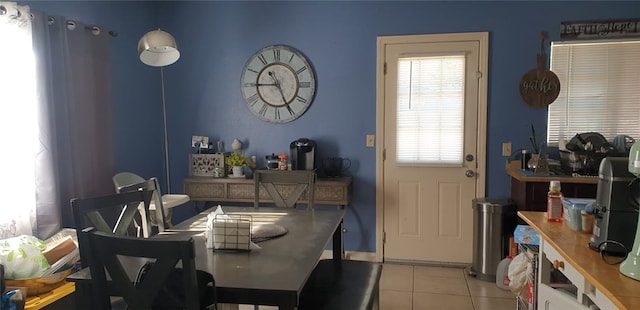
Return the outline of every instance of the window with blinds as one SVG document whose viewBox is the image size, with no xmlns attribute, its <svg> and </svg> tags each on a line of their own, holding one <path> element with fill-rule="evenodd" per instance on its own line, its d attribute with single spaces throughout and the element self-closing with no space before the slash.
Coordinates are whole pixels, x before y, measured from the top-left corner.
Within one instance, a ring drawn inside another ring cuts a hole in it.
<svg viewBox="0 0 640 310">
<path fill-rule="evenodd" d="M 463 164 L 464 104 L 465 70 L 465 54 L 449 54 L 436 56 L 400 58 L 398 64 L 397 119 L 397 141 L 396 160 L 398 164 L 419 164 L 442 165 Z"/>
<path fill-rule="evenodd" d="M 617 135 L 627 135 L 640 139 L 640 40 L 625 40 L 623 41 L 553 42 L 551 46 L 551 70 L 559 77 L 561 88 L 558 98 L 548 108 L 548 143 L 557 143 L 560 139 L 569 140 L 578 133 L 599 132 L 610 141 Z"/>
</svg>

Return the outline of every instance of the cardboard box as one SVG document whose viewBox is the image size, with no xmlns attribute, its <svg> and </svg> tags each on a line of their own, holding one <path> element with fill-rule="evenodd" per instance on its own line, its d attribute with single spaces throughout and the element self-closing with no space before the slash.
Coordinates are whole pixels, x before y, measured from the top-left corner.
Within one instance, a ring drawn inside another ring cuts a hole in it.
<svg viewBox="0 0 640 310">
<path fill-rule="evenodd" d="M 540 244 L 540 238 L 538 234 L 531 226 L 527 225 L 517 225 L 516 230 L 515 228 L 514 235 L 515 243 L 521 244 L 538 245 Z"/>
</svg>

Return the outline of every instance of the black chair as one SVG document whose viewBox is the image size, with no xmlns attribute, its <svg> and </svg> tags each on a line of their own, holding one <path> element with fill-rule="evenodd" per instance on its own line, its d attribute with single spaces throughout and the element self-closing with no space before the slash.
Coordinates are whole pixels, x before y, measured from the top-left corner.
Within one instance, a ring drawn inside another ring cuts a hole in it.
<svg viewBox="0 0 640 310">
<path fill-rule="evenodd" d="M 158 232 L 165 232 L 165 226 L 169 227 L 167 221 L 167 215 L 164 208 L 157 208 L 158 205 L 162 205 L 162 200 L 158 193 L 159 184 L 156 178 L 152 176 L 152 178 L 135 183 L 121 186 L 115 189 L 117 193 L 132 192 L 143 190 L 146 190 L 154 193 L 149 204 L 149 212 L 145 212 L 145 207 L 141 204 L 139 208 L 142 228 L 142 236 L 148 238 L 151 234 L 152 226 L 149 226 L 148 223 L 158 228 Z M 147 215 L 149 218 L 147 221 Z"/>
<path fill-rule="evenodd" d="M 321 260 L 316 267 L 307 282 L 301 294 L 299 301 L 299 310 L 365 310 L 378 309 L 379 305 L 379 285 L 382 269 L 382 264 L 362 261 L 344 260 L 340 261 L 328 260 Z"/>
<path fill-rule="evenodd" d="M 140 231 L 135 229 L 134 218 L 137 215 L 142 202 L 142 212 L 146 213 L 146 219 L 147 223 L 142 225 L 143 227 L 151 227 L 148 207 L 152 196 L 152 191 L 140 190 L 141 191 L 130 192 L 104 196 L 88 198 L 75 198 L 71 200 L 71 203 L 76 231 L 78 237 L 83 229 L 89 227 L 94 227 L 99 231 L 119 236 L 131 235 L 140 236 Z M 84 249 L 79 247 L 82 266 L 86 267 L 88 266 Z"/>
<path fill-rule="evenodd" d="M 82 230 L 79 236 L 80 246 L 88 249 L 90 265 L 93 306 L 98 309 L 111 309 L 119 306 L 130 310 L 145 309 L 185 309 L 189 310 L 204 309 L 215 306 L 215 284 L 210 274 L 195 269 L 195 251 L 193 239 L 179 240 L 164 238 L 152 238 L 148 239 L 119 236 L 98 231 L 92 227 Z M 130 277 L 126 270 L 131 268 L 124 263 L 133 258 L 142 258 L 151 259 L 153 263 L 145 265 L 145 272 L 143 277 L 138 274 L 137 279 Z M 112 299 L 111 296 L 119 296 L 123 299 Z M 177 268 L 180 262 L 182 268 Z"/>
<path fill-rule="evenodd" d="M 254 197 L 254 208 L 259 208 L 260 190 L 261 187 L 265 189 L 267 193 L 272 199 L 276 207 L 290 208 L 295 206 L 302 197 L 305 192 L 307 193 L 307 205 L 309 209 L 313 209 L 314 205 L 314 197 L 316 175 L 314 171 L 310 170 L 295 170 L 291 171 L 271 170 L 256 170 L 254 173 L 255 192 Z"/>
</svg>

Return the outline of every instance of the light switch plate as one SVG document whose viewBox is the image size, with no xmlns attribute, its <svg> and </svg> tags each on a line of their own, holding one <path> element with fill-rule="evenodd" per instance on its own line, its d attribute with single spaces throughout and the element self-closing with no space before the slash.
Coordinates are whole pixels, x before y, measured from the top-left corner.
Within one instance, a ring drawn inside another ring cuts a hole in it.
<svg viewBox="0 0 640 310">
<path fill-rule="evenodd" d="M 512 150 L 512 143 L 510 142 L 504 142 L 502 145 L 502 156 L 507 157 L 511 156 Z"/>
<path fill-rule="evenodd" d="M 366 147 L 374 147 L 375 145 L 375 135 L 366 135 Z"/>
</svg>

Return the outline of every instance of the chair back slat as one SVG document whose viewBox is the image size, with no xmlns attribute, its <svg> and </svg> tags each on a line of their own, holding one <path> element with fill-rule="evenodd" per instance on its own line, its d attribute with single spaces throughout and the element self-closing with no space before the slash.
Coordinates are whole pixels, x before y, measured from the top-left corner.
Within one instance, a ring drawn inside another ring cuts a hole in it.
<svg viewBox="0 0 640 310">
<path fill-rule="evenodd" d="M 151 225 L 157 224 L 158 230 L 160 232 L 164 232 L 166 228 L 164 224 L 166 220 L 165 210 L 164 210 L 160 192 L 160 187 L 156 177 L 136 183 L 118 187 L 117 190 L 120 193 L 142 190 L 153 191 L 153 194 L 150 201 L 155 205 L 155 222 L 151 220 L 151 214 L 145 214 L 141 211 L 141 215 L 143 218 L 143 233 L 148 234 L 151 229 Z M 148 238 L 148 235 L 144 236 Z"/>
<path fill-rule="evenodd" d="M 254 208 L 259 208 L 260 190 L 262 187 L 272 199 L 274 203 L 277 207 L 290 208 L 295 206 L 301 199 L 306 191 L 307 195 L 307 205 L 309 209 L 313 209 L 314 205 L 316 173 L 311 170 L 295 170 L 291 171 L 269 170 L 255 170 L 254 175 L 255 194 L 254 197 Z"/>
<path fill-rule="evenodd" d="M 77 236 L 79 236 L 82 229 L 89 227 L 94 227 L 99 231 L 119 236 L 130 235 L 138 235 L 134 227 L 134 216 L 138 213 L 138 208 L 142 203 L 144 211 L 148 214 L 148 208 L 152 194 L 150 191 L 143 190 L 139 191 L 89 198 L 75 198 L 71 200 L 71 204 Z M 88 267 L 85 250 L 80 247 L 80 256 L 83 267 Z M 117 219 L 110 220 L 113 216 Z"/>
<path fill-rule="evenodd" d="M 146 180 L 143 178 L 131 172 L 119 172 L 112 179 L 117 193 L 132 191 L 143 189 L 149 190 L 154 192 L 151 202 L 156 206 L 155 209 L 154 217 L 151 221 L 151 225 L 157 225 L 159 232 L 163 232 L 167 229 L 166 225 L 168 214 L 167 215 L 162 198 L 161 188 L 157 178 L 153 177 Z M 157 207 L 162 205 L 163 207 Z"/>
</svg>

